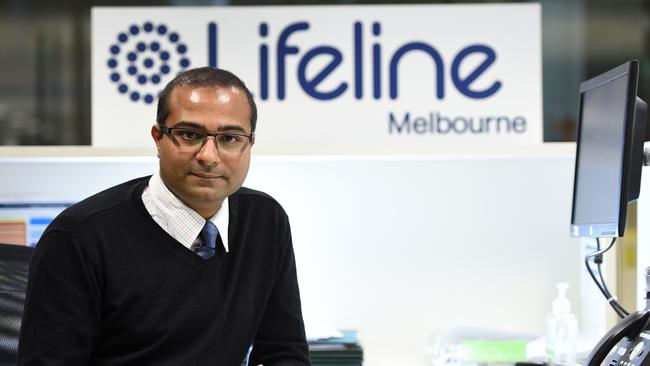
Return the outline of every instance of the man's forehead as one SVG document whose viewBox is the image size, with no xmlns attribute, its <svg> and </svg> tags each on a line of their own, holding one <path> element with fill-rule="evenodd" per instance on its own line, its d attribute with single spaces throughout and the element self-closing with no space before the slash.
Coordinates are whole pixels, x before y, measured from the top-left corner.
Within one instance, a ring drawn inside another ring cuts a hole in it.
<svg viewBox="0 0 650 366">
<path fill-rule="evenodd" d="M 172 94 L 178 93 L 197 92 L 204 92 L 213 93 L 216 95 L 221 95 L 227 92 L 244 97 L 247 97 L 243 89 L 237 86 L 231 85 L 199 85 L 184 84 L 176 86 L 172 91 Z"/>
<path fill-rule="evenodd" d="M 248 99 L 246 93 L 240 88 L 236 86 L 223 86 L 219 85 L 213 86 L 207 86 L 201 85 L 197 86 L 191 85 L 181 85 L 173 89 L 170 95 L 170 104 L 178 103 L 183 104 L 189 103 L 196 104 L 206 102 L 216 101 L 220 104 L 225 104 L 240 98 L 240 101 L 248 105 Z"/>
<path fill-rule="evenodd" d="M 246 93 L 242 88 L 235 86 L 211 85 L 190 85 L 186 84 L 175 87 L 170 94 L 169 99 L 169 109 L 172 113 L 176 106 L 187 105 L 188 100 L 192 104 L 198 104 L 206 101 L 206 95 L 208 100 L 214 97 L 219 104 L 224 104 L 228 103 L 234 98 L 243 98 L 247 115 L 246 119 L 249 124 L 252 111 Z M 180 93 L 184 94 L 181 98 Z"/>
</svg>

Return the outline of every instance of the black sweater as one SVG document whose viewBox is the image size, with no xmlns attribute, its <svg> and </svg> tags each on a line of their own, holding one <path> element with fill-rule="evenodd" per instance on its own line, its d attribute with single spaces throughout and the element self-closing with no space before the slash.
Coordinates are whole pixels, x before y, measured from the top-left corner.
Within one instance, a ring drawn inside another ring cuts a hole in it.
<svg viewBox="0 0 650 366">
<path fill-rule="evenodd" d="M 31 265 L 19 347 L 19 365 L 183 365 L 240 365 L 252 343 L 250 365 L 309 365 L 288 218 L 278 203 L 266 194 L 244 188 L 229 197 L 229 254 L 222 249 L 207 261 L 189 250 L 166 233 L 148 214 L 140 197 L 149 179 L 145 177 L 124 183 L 97 194 L 65 210 L 49 226 L 38 244 Z"/>
</svg>

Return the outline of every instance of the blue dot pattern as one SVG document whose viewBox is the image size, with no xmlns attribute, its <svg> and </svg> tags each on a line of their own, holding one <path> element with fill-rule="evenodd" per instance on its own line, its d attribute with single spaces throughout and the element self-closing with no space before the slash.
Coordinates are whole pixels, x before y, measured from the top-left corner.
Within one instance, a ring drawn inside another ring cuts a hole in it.
<svg viewBox="0 0 650 366">
<path fill-rule="evenodd" d="M 116 92 L 135 103 L 154 104 L 160 93 L 162 88 L 161 83 L 166 82 L 175 74 L 188 68 L 192 64 L 188 55 L 189 50 L 187 44 L 183 43 L 181 35 L 177 32 L 168 28 L 166 24 L 146 21 L 140 24 L 132 24 L 118 33 L 114 38 L 115 42 L 109 46 L 106 64 L 108 71 L 108 79 L 116 85 Z"/>
</svg>

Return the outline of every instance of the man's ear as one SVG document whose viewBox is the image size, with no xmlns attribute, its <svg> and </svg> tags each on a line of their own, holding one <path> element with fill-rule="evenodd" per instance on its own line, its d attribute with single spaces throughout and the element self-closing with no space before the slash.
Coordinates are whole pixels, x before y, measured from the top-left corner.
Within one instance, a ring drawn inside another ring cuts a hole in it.
<svg viewBox="0 0 650 366">
<path fill-rule="evenodd" d="M 255 142 L 255 135 L 253 135 L 251 139 L 251 146 L 253 146 Z"/>
<path fill-rule="evenodd" d="M 160 130 L 159 126 L 156 124 L 154 124 L 151 128 L 151 135 L 155 143 L 158 150 L 159 150 L 160 146 L 159 145 L 161 140 L 163 136 L 163 134 Z"/>
</svg>

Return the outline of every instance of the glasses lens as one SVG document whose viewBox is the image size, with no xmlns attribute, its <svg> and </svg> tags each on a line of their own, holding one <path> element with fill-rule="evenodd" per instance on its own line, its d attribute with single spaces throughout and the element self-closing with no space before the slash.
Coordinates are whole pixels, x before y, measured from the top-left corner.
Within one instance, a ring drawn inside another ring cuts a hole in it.
<svg viewBox="0 0 650 366">
<path fill-rule="evenodd" d="M 242 153 L 248 144 L 249 139 L 247 136 L 243 136 L 234 134 L 224 134 L 220 135 L 217 135 L 216 138 L 219 149 L 225 153 L 238 154 Z"/>
<path fill-rule="evenodd" d="M 205 139 L 206 134 L 200 131 L 189 129 L 172 129 L 172 135 L 181 148 L 196 148 L 200 147 Z"/>
</svg>

